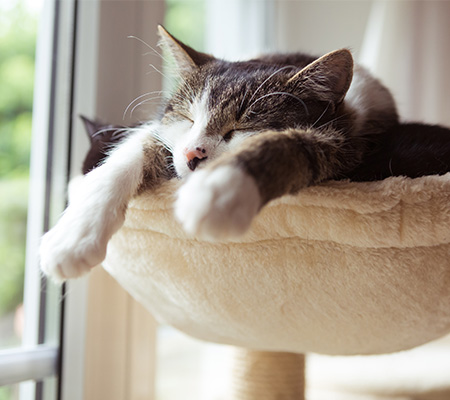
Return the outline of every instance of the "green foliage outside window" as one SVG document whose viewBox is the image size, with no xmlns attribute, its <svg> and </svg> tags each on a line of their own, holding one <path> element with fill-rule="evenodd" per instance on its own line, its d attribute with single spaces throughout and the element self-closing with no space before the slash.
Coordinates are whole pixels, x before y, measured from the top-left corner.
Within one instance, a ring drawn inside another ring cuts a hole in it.
<svg viewBox="0 0 450 400">
<path fill-rule="evenodd" d="M 10 9 L 2 10 L 0 17 L 0 147 L 0 178 L 11 177 L 26 177 L 28 173 L 31 130 L 31 119 L 34 73 L 34 63 L 36 32 L 36 18 L 19 3 Z"/>
<path fill-rule="evenodd" d="M 0 400 L 10 400 L 15 397 L 14 395 L 14 391 L 18 392 L 17 391 L 16 388 L 9 386 L 3 386 L 1 387 L 0 388 Z"/>
<path fill-rule="evenodd" d="M 203 50 L 204 46 L 205 3 L 205 0 L 166 0 L 167 8 L 166 6 L 165 26 L 170 32 L 172 34 L 184 42 L 197 50 Z"/>
<path fill-rule="evenodd" d="M 29 166 L 31 133 L 31 122 L 33 94 L 35 49 L 37 18 L 34 12 L 30 11 L 20 2 L 0 0 L 0 7 L 0 318 L 12 312 L 22 300 L 24 275 Z M 12 345 L 3 335 L 0 347 Z"/>
<path fill-rule="evenodd" d="M 166 0 L 166 11 L 164 23 L 165 28 L 173 35 L 178 38 L 186 44 L 201 52 L 205 46 L 204 40 L 205 20 L 205 0 Z M 163 80 L 163 86 L 166 91 L 171 92 L 177 85 L 177 81 L 173 73 L 175 63 L 170 56 L 164 58 L 164 68 L 167 74 Z"/>
</svg>

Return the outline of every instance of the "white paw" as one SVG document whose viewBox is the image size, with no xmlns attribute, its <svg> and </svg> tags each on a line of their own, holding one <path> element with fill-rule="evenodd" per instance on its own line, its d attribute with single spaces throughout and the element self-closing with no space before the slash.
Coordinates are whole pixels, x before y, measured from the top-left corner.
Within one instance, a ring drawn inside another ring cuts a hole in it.
<svg viewBox="0 0 450 400">
<path fill-rule="evenodd" d="M 246 232 L 260 207 L 261 199 L 256 183 L 253 178 L 237 167 L 223 166 L 213 170 L 199 170 L 192 174 L 187 181 L 179 190 L 175 206 L 175 215 L 187 232 L 205 239 L 222 239 L 239 236 Z"/>
<path fill-rule="evenodd" d="M 60 283 L 67 279 L 80 277 L 102 262 L 105 257 L 107 244 L 109 236 L 104 235 L 99 227 L 105 224 L 101 220 L 92 215 L 92 212 L 87 212 L 84 216 L 81 209 L 73 210 L 73 207 L 69 206 L 65 213 L 55 226 L 43 236 L 40 247 L 40 256 L 41 270 L 54 281 Z"/>
</svg>

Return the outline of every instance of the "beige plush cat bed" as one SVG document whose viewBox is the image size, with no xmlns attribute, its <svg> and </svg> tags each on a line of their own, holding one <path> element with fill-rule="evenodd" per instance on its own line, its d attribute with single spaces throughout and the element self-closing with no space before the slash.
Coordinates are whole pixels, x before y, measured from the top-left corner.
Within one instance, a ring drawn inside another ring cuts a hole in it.
<svg viewBox="0 0 450 400">
<path fill-rule="evenodd" d="M 450 333 L 450 174 L 412 179 L 397 177 L 370 183 L 331 182 L 304 190 L 296 196 L 285 196 L 264 208 L 246 235 L 239 240 L 226 242 L 202 242 L 186 235 L 173 217 L 173 195 L 179 182 L 169 182 L 156 193 L 145 193 L 131 202 L 124 227 L 111 239 L 104 267 L 140 302 L 160 321 L 171 325 L 193 336 L 210 341 L 235 345 L 264 352 L 250 352 L 243 358 L 249 383 L 253 373 L 271 376 L 275 381 L 270 384 L 286 397 L 271 397 L 265 387 L 263 397 L 248 394 L 258 389 L 240 389 L 241 398 L 292 398 L 303 390 L 296 379 L 261 370 L 261 365 L 281 362 L 288 369 L 301 363 L 297 357 L 275 352 L 299 353 L 312 352 L 343 355 L 388 353 L 413 347 Z M 271 359 L 259 360 L 271 353 Z"/>
</svg>

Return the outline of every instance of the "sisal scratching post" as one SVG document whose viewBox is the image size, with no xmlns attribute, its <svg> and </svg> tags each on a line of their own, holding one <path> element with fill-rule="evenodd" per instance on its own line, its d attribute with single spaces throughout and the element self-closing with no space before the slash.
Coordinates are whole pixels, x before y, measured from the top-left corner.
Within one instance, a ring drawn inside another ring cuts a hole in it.
<svg viewBox="0 0 450 400">
<path fill-rule="evenodd" d="M 304 355 L 300 354 L 280 352 L 272 352 L 256 351 L 244 349 L 237 349 L 235 355 L 233 375 L 232 400 L 304 400 Z"/>
</svg>

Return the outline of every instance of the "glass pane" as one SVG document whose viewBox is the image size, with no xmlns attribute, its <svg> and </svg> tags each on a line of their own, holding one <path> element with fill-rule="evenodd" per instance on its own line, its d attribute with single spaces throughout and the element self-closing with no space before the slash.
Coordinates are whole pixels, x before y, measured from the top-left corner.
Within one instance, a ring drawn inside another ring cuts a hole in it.
<svg viewBox="0 0 450 400">
<path fill-rule="evenodd" d="M 166 7 L 165 26 L 170 32 L 172 34 L 197 50 L 202 51 L 204 47 L 205 10 L 205 0 L 166 0 L 167 8 Z"/>
<path fill-rule="evenodd" d="M 19 385 L 11 385 L 7 386 L 1 386 L 0 389 L 0 400 L 19 400 Z"/>
<path fill-rule="evenodd" d="M 40 1 L 11 0 L 0 0 L 0 169 L 0 349 L 18 345 L 21 341 L 23 318 L 22 304 L 24 275 L 29 165 L 34 74 L 35 49 L 38 8 Z M 2 393 L 7 393 L 8 389 L 4 389 Z"/>
</svg>

